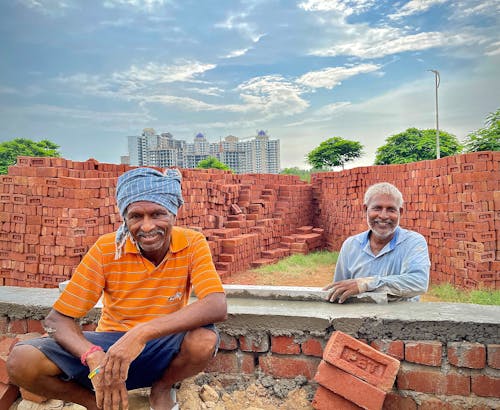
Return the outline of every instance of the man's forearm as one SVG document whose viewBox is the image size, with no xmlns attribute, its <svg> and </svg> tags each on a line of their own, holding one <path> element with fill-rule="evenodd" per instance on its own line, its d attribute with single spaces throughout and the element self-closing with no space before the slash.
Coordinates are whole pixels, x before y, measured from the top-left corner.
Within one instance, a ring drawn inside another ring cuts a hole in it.
<svg viewBox="0 0 500 410">
<path fill-rule="evenodd" d="M 55 310 L 53 308 L 44 321 L 44 326 L 49 336 L 53 338 L 66 350 L 76 357 L 80 357 L 85 352 L 93 345 L 84 337 L 80 327 L 73 318 L 63 315 Z"/>
</svg>

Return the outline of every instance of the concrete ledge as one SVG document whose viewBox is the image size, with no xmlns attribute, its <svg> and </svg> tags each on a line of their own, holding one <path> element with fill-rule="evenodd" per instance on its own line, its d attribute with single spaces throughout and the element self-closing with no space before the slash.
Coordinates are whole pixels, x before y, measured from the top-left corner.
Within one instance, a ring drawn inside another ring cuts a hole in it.
<svg viewBox="0 0 500 410">
<path fill-rule="evenodd" d="M 370 340 L 380 339 L 463 341 L 473 341 L 483 343 L 497 343 L 500 332 L 500 306 L 488 306 L 453 303 L 398 302 L 386 304 L 337 304 L 319 300 L 286 300 L 263 299 L 254 296 L 256 289 L 251 289 L 247 292 L 253 297 L 235 297 L 228 291 L 228 307 L 229 319 L 218 326 L 228 334 L 247 334 L 263 330 L 270 331 L 274 334 L 301 334 L 305 332 L 317 335 L 326 335 L 335 330 L 340 330 L 353 336 Z M 0 287 L 0 315 L 15 319 L 43 319 L 60 293 L 58 289 L 50 289 L 11 287 Z M 83 319 L 82 323 L 95 322 L 100 315 L 100 308 L 96 307 Z M 316 298 L 320 296 L 307 288 L 296 293 Z M 286 290 L 274 289 L 278 294 Z M 264 291 L 271 292 L 272 288 Z M 234 290 L 239 293 L 244 291 Z"/>
</svg>

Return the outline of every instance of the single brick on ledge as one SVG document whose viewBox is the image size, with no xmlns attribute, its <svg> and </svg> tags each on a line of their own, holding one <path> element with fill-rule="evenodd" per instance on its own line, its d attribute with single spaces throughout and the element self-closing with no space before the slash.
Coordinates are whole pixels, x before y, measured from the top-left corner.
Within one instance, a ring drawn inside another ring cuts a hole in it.
<svg viewBox="0 0 500 410">
<path fill-rule="evenodd" d="M 339 368 L 367 382 L 381 390 L 388 391 L 392 388 L 397 375 L 400 363 L 398 360 L 373 348 L 362 342 L 340 331 L 336 331 L 331 335 L 324 352 L 323 359 L 330 364 Z"/>
</svg>

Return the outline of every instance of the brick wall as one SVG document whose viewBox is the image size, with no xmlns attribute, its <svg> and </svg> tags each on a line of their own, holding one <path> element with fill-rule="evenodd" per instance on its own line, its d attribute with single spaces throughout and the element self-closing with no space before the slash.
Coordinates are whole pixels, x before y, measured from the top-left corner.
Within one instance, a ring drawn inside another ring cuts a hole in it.
<svg viewBox="0 0 500 410">
<path fill-rule="evenodd" d="M 480 152 L 409 164 L 365 167 L 313 175 L 311 184 L 306 184 L 294 176 L 261 174 L 234 175 L 226 171 L 184 169 L 183 174 L 183 193 L 186 203 L 179 211 L 178 225 L 202 230 L 208 239 L 217 269 L 223 278 L 235 272 L 273 262 L 292 253 L 306 253 L 326 246 L 331 250 L 339 250 L 342 243 L 348 236 L 367 229 L 363 209 L 363 195 L 367 187 L 376 182 L 387 181 L 396 185 L 402 191 L 405 201 L 405 210 L 401 222 L 402 226 L 422 233 L 428 241 L 431 259 L 431 282 L 436 283 L 450 283 L 470 290 L 483 286 L 500 289 L 500 152 Z M 74 267 L 99 235 L 115 230 L 121 224 L 114 200 L 116 178 L 130 167 L 93 161 L 78 162 L 59 158 L 19 157 L 16 165 L 9 168 L 8 175 L 0 176 L 0 285 L 39 287 L 55 287 L 60 282 L 69 278 Z"/>
<path fill-rule="evenodd" d="M 0 286 L 56 287 L 58 283 L 69 278 L 81 258 L 100 235 L 116 230 L 121 222 L 116 206 L 115 191 L 117 177 L 132 167 L 102 163 L 92 160 L 79 162 L 58 158 L 19 157 L 16 165 L 9 167 L 8 175 L 0 176 Z M 275 261 L 292 253 L 304 253 L 323 247 L 322 230 L 312 228 L 312 187 L 294 176 L 284 175 L 235 175 L 225 171 L 184 169 L 182 189 L 185 203 L 180 209 L 177 219 L 178 225 L 203 231 L 208 240 L 217 269 L 222 278 L 232 273 Z"/>
<path fill-rule="evenodd" d="M 386 181 L 395 184 L 402 192 L 405 203 L 405 210 L 401 219 L 401 226 L 419 232 L 426 237 L 429 247 L 431 263 L 431 283 L 449 283 L 468 289 L 475 289 L 482 286 L 500 290 L 500 152 L 478 152 L 439 159 L 406 164 L 363 167 L 337 172 L 314 174 L 312 178 L 315 214 L 313 224 L 324 228 L 329 250 L 339 250 L 343 241 L 349 236 L 367 229 L 363 205 L 363 195 L 367 188 L 374 183 Z"/>
<path fill-rule="evenodd" d="M 238 377 L 242 375 L 252 376 L 267 375 L 277 378 L 291 379 L 304 375 L 317 392 L 313 404 L 318 409 L 328 409 L 340 400 L 346 407 L 337 408 L 360 408 L 366 404 L 370 408 L 377 408 L 383 402 L 383 409 L 468 409 L 483 410 L 500 407 L 500 345 L 490 338 L 478 343 L 472 334 L 467 341 L 457 341 L 455 335 L 445 329 L 441 330 L 440 340 L 409 340 L 373 338 L 368 332 L 359 340 L 340 337 L 330 328 L 311 329 L 309 321 L 306 328 L 301 328 L 299 323 L 292 315 L 283 324 L 283 329 L 255 330 L 249 320 L 244 328 L 245 319 L 231 323 L 231 319 L 222 326 L 220 351 L 205 371 Z M 13 342 L 38 335 L 30 332 L 42 332 L 41 322 L 28 316 L 23 318 L 11 318 L 3 316 L 0 320 L 0 404 L 3 390 L 8 400 L 16 397 L 5 370 L 5 359 Z M 414 320 L 411 326 L 417 326 L 424 332 L 440 333 L 440 325 L 435 323 L 428 328 L 425 323 L 415 324 Z M 364 359 L 357 361 L 345 356 L 346 348 Z M 376 365 L 381 363 L 390 371 L 380 372 L 380 365 L 374 372 L 370 365 L 370 360 Z M 388 356 L 390 360 L 369 352 L 370 347 Z M 328 387 L 343 397 L 337 397 L 322 386 Z M 86 331 L 94 328 L 94 322 L 85 326 Z M 356 404 L 348 403 L 342 398 L 347 397 Z M 330 380 L 332 371 L 336 377 Z M 350 391 L 355 383 L 356 391 Z M 325 361 L 330 365 L 325 368 Z"/>
</svg>

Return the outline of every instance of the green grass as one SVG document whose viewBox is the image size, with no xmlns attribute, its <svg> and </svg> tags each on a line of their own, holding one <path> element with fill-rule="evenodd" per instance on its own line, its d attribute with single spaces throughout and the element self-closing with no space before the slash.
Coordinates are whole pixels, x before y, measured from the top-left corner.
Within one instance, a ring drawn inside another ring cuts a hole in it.
<svg viewBox="0 0 500 410">
<path fill-rule="evenodd" d="M 443 284 L 439 285 L 433 285 L 427 293 L 438 298 L 444 302 L 448 302 L 467 303 L 485 305 L 500 305 L 500 291 L 496 290 L 476 290 L 468 291 L 456 289 L 450 284 Z"/>
<path fill-rule="evenodd" d="M 267 265 L 253 270 L 253 271 L 263 273 L 270 273 L 281 272 L 298 273 L 303 272 L 305 269 L 312 270 L 321 266 L 328 266 L 332 268 L 335 264 L 338 256 L 338 252 L 318 251 L 305 255 L 299 254 L 295 254 L 285 258 L 272 265 Z"/>
</svg>

